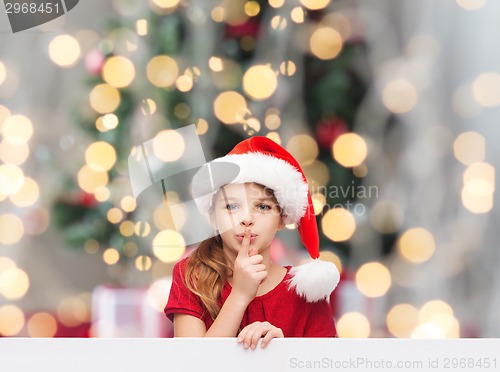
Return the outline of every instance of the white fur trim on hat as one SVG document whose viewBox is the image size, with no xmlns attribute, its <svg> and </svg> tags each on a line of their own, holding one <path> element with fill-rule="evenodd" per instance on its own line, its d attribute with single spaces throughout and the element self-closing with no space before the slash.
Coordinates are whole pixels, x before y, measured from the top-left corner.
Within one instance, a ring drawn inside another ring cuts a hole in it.
<svg viewBox="0 0 500 372">
<path fill-rule="evenodd" d="M 340 275 L 338 269 L 332 262 L 322 261 L 319 258 L 297 267 L 293 267 L 290 271 L 292 277 L 289 281 L 289 288 L 291 289 L 295 288 L 297 294 L 305 298 L 307 302 L 316 302 L 325 299 L 329 301 L 330 295 L 336 287 L 340 279 Z"/>
<path fill-rule="evenodd" d="M 235 164 L 240 168 L 237 177 L 230 183 L 237 184 L 252 182 L 261 184 L 273 190 L 276 198 L 285 215 L 285 224 L 297 224 L 304 215 L 308 204 L 308 184 L 303 178 L 301 173 L 292 165 L 286 161 L 276 157 L 262 153 L 256 152 L 248 152 L 250 153 L 228 155 L 214 160 L 214 162 L 227 162 Z M 213 190 L 212 194 L 199 197 L 195 199 L 200 210 L 205 213 L 209 212 L 214 194 L 218 190 Z"/>
</svg>

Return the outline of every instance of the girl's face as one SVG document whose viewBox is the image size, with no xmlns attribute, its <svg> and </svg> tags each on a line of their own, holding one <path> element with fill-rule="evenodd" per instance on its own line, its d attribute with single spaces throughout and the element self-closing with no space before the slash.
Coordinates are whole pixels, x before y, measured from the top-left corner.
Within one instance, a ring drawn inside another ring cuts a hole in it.
<svg viewBox="0 0 500 372">
<path fill-rule="evenodd" d="M 246 183 L 244 184 L 230 184 L 221 188 L 215 197 L 213 213 L 214 221 L 219 231 L 225 248 L 237 253 L 241 246 L 246 226 L 251 230 L 250 247 L 254 246 L 260 253 L 269 247 L 277 231 L 282 229 L 284 225 L 280 207 L 275 198 L 270 190 L 256 183 Z"/>
</svg>

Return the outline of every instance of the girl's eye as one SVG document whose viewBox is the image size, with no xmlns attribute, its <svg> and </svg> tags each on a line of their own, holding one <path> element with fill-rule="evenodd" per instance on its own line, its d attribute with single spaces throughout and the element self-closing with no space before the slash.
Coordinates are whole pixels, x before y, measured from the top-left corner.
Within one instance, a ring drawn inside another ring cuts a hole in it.
<svg viewBox="0 0 500 372">
<path fill-rule="evenodd" d="M 272 209 L 273 208 L 269 205 L 265 204 L 260 204 L 256 207 L 260 210 L 263 211 L 267 211 Z"/>
<path fill-rule="evenodd" d="M 233 211 L 237 210 L 238 206 L 235 204 L 228 204 L 227 203 L 226 208 L 229 211 Z"/>
</svg>

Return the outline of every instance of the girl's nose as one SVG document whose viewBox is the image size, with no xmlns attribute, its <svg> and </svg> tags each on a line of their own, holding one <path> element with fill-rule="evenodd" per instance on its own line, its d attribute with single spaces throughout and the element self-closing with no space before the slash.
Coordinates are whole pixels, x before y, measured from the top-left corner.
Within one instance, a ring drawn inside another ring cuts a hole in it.
<svg viewBox="0 0 500 372">
<path fill-rule="evenodd" d="M 254 220 L 253 215 L 250 210 L 250 208 L 245 208 L 244 211 L 243 215 L 241 219 L 240 224 L 243 226 L 251 226 L 254 224 Z"/>
</svg>

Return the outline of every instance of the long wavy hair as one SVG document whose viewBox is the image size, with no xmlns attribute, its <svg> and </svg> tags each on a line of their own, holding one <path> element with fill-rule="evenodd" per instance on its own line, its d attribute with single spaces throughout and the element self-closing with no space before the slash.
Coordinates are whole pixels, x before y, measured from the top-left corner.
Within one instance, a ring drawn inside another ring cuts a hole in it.
<svg viewBox="0 0 500 372">
<path fill-rule="evenodd" d="M 184 277 L 185 283 L 188 289 L 199 297 L 210 316 L 214 320 L 219 314 L 221 307 L 219 300 L 224 284 L 232 272 L 228 265 L 227 258 L 222 246 L 222 241 L 219 235 L 205 240 L 194 250 L 192 254 L 188 257 Z"/>
<path fill-rule="evenodd" d="M 217 235 L 203 241 L 199 245 L 188 258 L 184 275 L 184 280 L 188 289 L 195 294 L 198 295 L 204 306 L 213 320 L 218 316 L 222 305 L 220 300 L 222 289 L 228 277 L 232 275 L 232 269 L 229 265 L 229 259 L 223 249 L 221 235 Z M 278 204 L 273 190 L 263 185 L 255 183 L 263 188 L 265 193 L 273 198 L 274 202 Z M 281 214 L 283 213 L 279 205 L 277 205 Z M 214 213 L 212 208 L 210 214 Z M 216 199 L 218 192 L 214 197 Z M 213 209 L 215 203 L 212 206 Z"/>
</svg>

